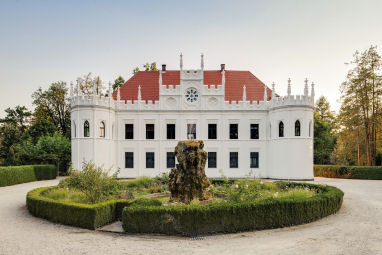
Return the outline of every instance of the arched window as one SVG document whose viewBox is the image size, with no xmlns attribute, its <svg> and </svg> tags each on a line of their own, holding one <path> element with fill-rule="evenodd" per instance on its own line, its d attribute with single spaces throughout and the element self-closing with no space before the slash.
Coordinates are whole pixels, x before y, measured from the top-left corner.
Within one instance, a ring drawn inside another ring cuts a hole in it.
<svg viewBox="0 0 382 255">
<path fill-rule="evenodd" d="M 105 137 L 105 123 L 102 121 L 101 120 L 100 127 L 100 137 Z"/>
<path fill-rule="evenodd" d="M 86 120 L 84 123 L 84 137 L 90 137 L 90 126 L 88 121 Z"/>
<path fill-rule="evenodd" d="M 76 125 L 74 121 L 73 122 L 73 137 L 76 138 Z"/>
<path fill-rule="evenodd" d="M 279 126 L 279 137 L 284 137 L 284 125 L 282 121 L 280 121 Z"/>
<path fill-rule="evenodd" d="M 309 124 L 309 137 L 312 137 L 312 121 L 310 121 Z"/>
<path fill-rule="evenodd" d="M 301 135 L 301 131 L 300 122 L 298 119 L 295 123 L 295 136 L 300 136 Z"/>
</svg>

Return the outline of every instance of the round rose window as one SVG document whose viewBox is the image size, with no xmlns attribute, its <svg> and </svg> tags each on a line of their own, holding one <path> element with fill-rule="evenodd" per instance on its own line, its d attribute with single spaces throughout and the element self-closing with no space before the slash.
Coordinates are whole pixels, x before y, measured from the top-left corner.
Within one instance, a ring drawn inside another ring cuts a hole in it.
<svg viewBox="0 0 382 255">
<path fill-rule="evenodd" d="M 199 95 L 198 91 L 195 89 L 192 88 L 187 90 L 185 95 L 186 99 L 186 101 L 190 103 L 194 103 L 198 101 Z"/>
</svg>

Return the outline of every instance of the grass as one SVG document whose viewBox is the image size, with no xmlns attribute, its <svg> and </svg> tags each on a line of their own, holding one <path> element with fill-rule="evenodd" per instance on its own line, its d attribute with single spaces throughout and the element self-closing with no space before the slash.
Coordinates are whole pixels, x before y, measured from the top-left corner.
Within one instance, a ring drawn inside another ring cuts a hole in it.
<svg viewBox="0 0 382 255">
<path fill-rule="evenodd" d="M 254 201 L 258 201 L 267 199 L 290 198 L 307 198 L 312 197 L 318 193 L 318 191 L 300 187 L 280 187 L 277 182 L 269 181 L 242 179 L 231 182 L 228 182 L 217 184 L 211 187 L 212 192 L 222 194 L 224 196 L 216 196 L 208 202 L 195 200 L 190 204 L 201 204 L 210 203 Z M 120 190 L 117 195 L 108 197 L 108 200 L 119 199 L 139 199 L 153 193 L 161 193 L 168 192 L 168 188 L 167 184 L 160 180 L 143 176 L 134 180 L 120 181 Z M 75 190 L 60 188 L 56 188 L 43 193 L 42 195 L 49 198 L 60 201 L 86 204 L 90 203 L 82 192 Z M 168 195 L 161 197 L 154 197 L 167 206 L 175 206 L 182 203 L 171 203 Z"/>
<path fill-rule="evenodd" d="M 46 192 L 42 193 L 42 195 L 48 198 L 61 201 L 64 202 L 71 202 L 85 204 L 90 204 L 90 200 L 89 202 L 85 195 L 85 194 L 79 191 L 74 190 L 70 189 L 59 188 L 56 188 L 48 190 Z"/>
</svg>

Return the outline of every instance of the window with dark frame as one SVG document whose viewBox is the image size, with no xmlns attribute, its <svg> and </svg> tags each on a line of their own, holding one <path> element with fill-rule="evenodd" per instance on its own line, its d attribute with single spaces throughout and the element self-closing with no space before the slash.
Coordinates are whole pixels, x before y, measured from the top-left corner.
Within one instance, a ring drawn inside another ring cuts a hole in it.
<svg viewBox="0 0 382 255">
<path fill-rule="evenodd" d="M 187 124 L 187 139 L 196 139 L 196 124 Z"/>
<path fill-rule="evenodd" d="M 88 121 L 86 120 L 84 123 L 84 137 L 90 137 L 90 126 Z"/>
<path fill-rule="evenodd" d="M 155 135 L 154 134 L 154 124 L 146 124 L 146 139 L 154 139 Z"/>
<path fill-rule="evenodd" d="M 230 152 L 230 168 L 238 168 L 238 152 Z"/>
<path fill-rule="evenodd" d="M 259 124 L 250 124 L 250 138 L 253 139 L 259 139 Z"/>
<path fill-rule="evenodd" d="M 215 152 L 208 152 L 208 168 L 216 168 L 217 166 L 217 153 Z"/>
<path fill-rule="evenodd" d="M 146 152 L 146 168 L 154 168 L 155 163 L 154 152 Z"/>
<path fill-rule="evenodd" d="M 175 124 L 167 124 L 167 139 L 175 139 Z"/>
<path fill-rule="evenodd" d="M 230 124 L 230 139 L 238 139 L 238 124 Z"/>
<path fill-rule="evenodd" d="M 134 139 L 134 125 L 132 124 L 125 124 L 125 139 Z"/>
<path fill-rule="evenodd" d="M 132 152 L 125 152 L 125 168 L 134 168 L 134 153 Z"/>
<path fill-rule="evenodd" d="M 295 123 L 295 136 L 300 136 L 301 134 L 301 127 L 300 122 L 298 119 Z"/>
<path fill-rule="evenodd" d="M 279 123 L 279 137 L 284 137 L 284 125 L 282 121 Z"/>
<path fill-rule="evenodd" d="M 250 168 L 259 168 L 259 153 L 257 152 L 250 152 Z"/>
<path fill-rule="evenodd" d="M 174 168 L 175 166 L 175 156 L 174 152 L 167 152 L 167 168 Z"/>
<path fill-rule="evenodd" d="M 217 139 L 217 124 L 208 124 L 208 139 Z"/>
</svg>

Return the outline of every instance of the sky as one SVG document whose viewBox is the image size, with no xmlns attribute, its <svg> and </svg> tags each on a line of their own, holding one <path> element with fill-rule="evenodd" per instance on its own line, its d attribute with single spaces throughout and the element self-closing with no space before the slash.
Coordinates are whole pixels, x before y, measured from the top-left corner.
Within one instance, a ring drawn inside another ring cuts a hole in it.
<svg viewBox="0 0 382 255">
<path fill-rule="evenodd" d="M 222 1 L 205 0 L 185 1 L 105 1 L 88 0 L 76 1 L 0 0 L 0 117 L 4 116 L 4 109 L 18 105 L 24 105 L 33 110 L 31 94 L 40 87 L 47 89 L 51 83 L 58 81 L 70 82 L 90 72 L 101 77 L 106 84 L 121 75 L 126 79 L 131 78 L 133 68 L 148 62 L 156 61 L 158 65 L 167 64 L 167 69 L 179 69 L 179 53 L 184 53 L 184 68 L 200 69 L 200 53 L 205 54 L 205 69 L 217 70 L 225 62 L 227 70 L 249 70 L 267 85 L 276 84 L 276 93 L 286 95 L 288 78 L 292 79 L 292 94 L 303 94 L 305 78 L 315 83 L 316 98 L 322 95 L 328 98 L 333 110 L 339 111 L 340 103 L 340 86 L 351 66 L 344 64 L 351 61 L 355 50 L 363 51 L 372 45 L 378 45 L 381 53 L 382 45 L 382 1 L 319 0 L 242 1 L 238 0 Z"/>
</svg>

